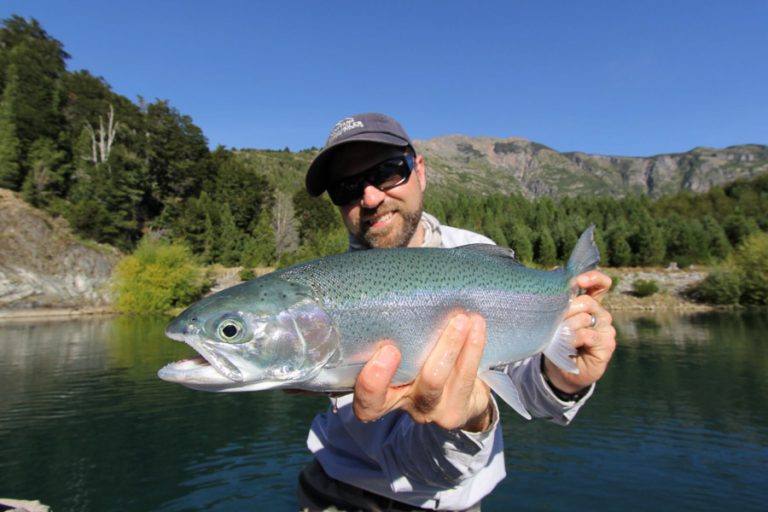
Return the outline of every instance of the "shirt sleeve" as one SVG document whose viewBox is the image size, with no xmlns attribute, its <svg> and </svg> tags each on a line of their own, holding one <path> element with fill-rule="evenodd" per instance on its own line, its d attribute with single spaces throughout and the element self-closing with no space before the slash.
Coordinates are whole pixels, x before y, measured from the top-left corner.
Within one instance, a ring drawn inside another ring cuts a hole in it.
<svg viewBox="0 0 768 512">
<path fill-rule="evenodd" d="M 414 483 L 441 489 L 453 487 L 468 479 L 472 478 L 488 467 L 495 455 L 503 451 L 498 407 L 494 399 L 493 404 L 493 422 L 486 431 L 478 433 L 467 432 L 459 429 L 447 430 L 433 424 L 424 424 L 414 423 L 405 413 L 400 419 L 382 447 L 380 461 L 389 474 L 393 491 L 398 492 L 409 491 Z"/>
<path fill-rule="evenodd" d="M 525 407 L 533 417 L 546 419 L 561 425 L 566 425 L 570 423 L 583 405 L 593 393 L 596 384 L 593 384 L 584 396 L 576 401 L 562 401 L 553 393 L 549 385 L 545 380 L 541 370 L 541 359 L 543 355 L 539 354 L 508 367 L 507 372 L 517 389 Z"/>
</svg>

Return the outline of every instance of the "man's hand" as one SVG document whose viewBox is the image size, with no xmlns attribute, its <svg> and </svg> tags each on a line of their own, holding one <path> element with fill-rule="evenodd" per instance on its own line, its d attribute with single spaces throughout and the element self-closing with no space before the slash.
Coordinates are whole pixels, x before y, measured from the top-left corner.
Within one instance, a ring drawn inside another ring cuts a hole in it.
<svg viewBox="0 0 768 512">
<path fill-rule="evenodd" d="M 353 406 L 355 414 L 361 421 L 373 421 L 395 409 L 404 409 L 417 423 L 434 423 L 445 429 L 461 428 L 468 431 L 479 432 L 486 430 L 492 422 L 492 407 L 489 387 L 476 376 L 485 344 L 486 328 L 484 319 L 480 315 L 459 313 L 451 318 L 413 383 L 394 387 L 391 382 L 400 362 L 401 355 L 398 349 L 390 344 L 384 344 L 363 367 L 356 381 Z"/>
<path fill-rule="evenodd" d="M 546 358 L 544 364 L 546 374 L 553 386 L 566 393 L 575 393 L 589 386 L 601 378 L 605 371 L 615 349 L 616 343 L 616 332 L 612 324 L 612 318 L 609 312 L 602 307 L 600 303 L 611 286 L 611 279 L 606 275 L 598 271 L 590 271 L 576 277 L 576 285 L 585 290 L 586 294 L 577 297 L 572 300 L 564 321 L 576 334 L 573 346 L 578 351 L 574 360 L 580 371 L 577 375 L 563 371 Z M 596 322 L 592 325 L 593 314 Z"/>
</svg>

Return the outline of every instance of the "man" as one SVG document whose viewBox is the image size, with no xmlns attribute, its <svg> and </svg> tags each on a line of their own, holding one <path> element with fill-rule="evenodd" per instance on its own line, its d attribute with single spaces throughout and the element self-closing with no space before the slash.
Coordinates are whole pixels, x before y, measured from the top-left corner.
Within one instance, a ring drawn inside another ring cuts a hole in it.
<svg viewBox="0 0 768 512">
<path fill-rule="evenodd" d="M 416 379 L 408 385 L 394 386 L 390 384 L 401 358 L 397 347 L 385 343 L 360 371 L 353 394 L 337 398 L 334 408 L 314 419 L 307 443 L 316 460 L 301 472 L 298 504 L 305 510 L 479 510 L 479 503 L 505 475 L 498 407 L 486 384 L 476 377 L 485 342 L 484 318 L 472 313 L 460 313 L 449 320 Z M 473 243 L 494 243 L 482 235 L 442 225 L 423 210 L 422 198 L 426 185 L 425 161 L 397 121 L 382 114 L 368 113 L 345 118 L 335 126 L 325 146 L 309 167 L 305 183 L 310 194 L 317 196 L 326 191 L 337 206 L 350 235 L 350 250 L 402 247 L 452 247 Z M 615 347 L 615 332 L 610 314 L 598 303 L 610 287 L 610 278 L 595 270 L 577 277 L 577 284 L 587 293 L 573 299 L 564 320 L 576 333 L 575 345 L 580 374 L 565 373 L 540 354 L 506 369 L 518 389 L 525 408 L 534 416 L 567 425 L 592 393 L 596 381 L 603 375 Z"/>
</svg>

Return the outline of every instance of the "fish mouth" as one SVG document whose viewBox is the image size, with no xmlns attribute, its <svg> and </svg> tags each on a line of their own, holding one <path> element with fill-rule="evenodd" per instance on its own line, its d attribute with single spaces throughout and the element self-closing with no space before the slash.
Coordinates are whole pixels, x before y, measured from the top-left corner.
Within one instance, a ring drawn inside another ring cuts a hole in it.
<svg viewBox="0 0 768 512">
<path fill-rule="evenodd" d="M 196 357 L 184 359 L 168 364 L 157 373 L 161 379 L 176 382 L 197 382 L 205 384 L 224 383 L 240 383 L 244 381 L 243 375 L 236 365 L 216 350 L 211 342 L 197 334 L 181 333 L 170 328 L 166 330 L 166 335 L 172 339 L 186 343 L 198 353 Z M 211 368 L 216 372 L 211 372 Z"/>
</svg>

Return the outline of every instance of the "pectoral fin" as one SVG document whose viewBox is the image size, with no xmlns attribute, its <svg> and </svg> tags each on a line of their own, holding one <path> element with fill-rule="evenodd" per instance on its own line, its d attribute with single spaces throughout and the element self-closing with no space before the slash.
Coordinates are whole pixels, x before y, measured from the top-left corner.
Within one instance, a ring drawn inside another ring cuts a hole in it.
<svg viewBox="0 0 768 512">
<path fill-rule="evenodd" d="M 520 415 L 529 420 L 532 418 L 530 414 L 526 409 L 521 400 L 518 391 L 509 375 L 502 369 L 490 369 L 478 375 L 492 390 Z"/>
</svg>

